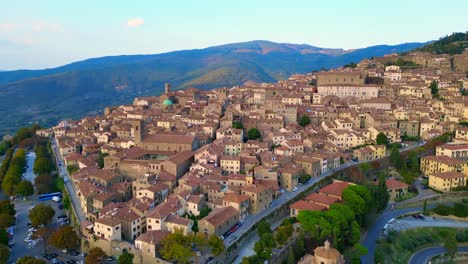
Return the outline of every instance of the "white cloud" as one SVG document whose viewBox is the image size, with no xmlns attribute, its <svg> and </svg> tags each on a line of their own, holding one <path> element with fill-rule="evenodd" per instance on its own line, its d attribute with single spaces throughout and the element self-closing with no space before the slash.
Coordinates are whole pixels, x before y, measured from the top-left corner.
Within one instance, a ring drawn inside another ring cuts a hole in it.
<svg viewBox="0 0 468 264">
<path fill-rule="evenodd" d="M 130 27 L 137 27 L 143 24 L 144 23 L 144 19 L 140 18 L 134 18 L 127 21 L 127 26 Z"/>
</svg>

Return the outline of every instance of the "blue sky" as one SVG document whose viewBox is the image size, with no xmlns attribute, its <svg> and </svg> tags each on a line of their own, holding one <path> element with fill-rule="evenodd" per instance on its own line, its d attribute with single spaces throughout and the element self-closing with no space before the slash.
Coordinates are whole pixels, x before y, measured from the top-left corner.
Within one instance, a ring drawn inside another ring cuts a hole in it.
<svg viewBox="0 0 468 264">
<path fill-rule="evenodd" d="M 270 1 L 262 0 L 169 0 L 127 1 L 123 0 L 75 1 L 45 0 L 38 1 L 28 0 L 19 1 L 2 1 L 0 8 L 0 70 L 9 70 L 22 68 L 35 69 L 58 66 L 75 61 L 93 57 L 124 54 L 150 54 L 185 49 L 202 48 L 215 45 L 261 39 L 279 42 L 304 43 L 320 47 L 353 49 L 382 44 L 397 44 L 406 42 L 427 41 L 454 32 L 467 31 L 468 0 L 448 0 L 444 1 L 426 0 L 356 1 L 342 0 L 315 1 L 309 0 Z"/>
</svg>

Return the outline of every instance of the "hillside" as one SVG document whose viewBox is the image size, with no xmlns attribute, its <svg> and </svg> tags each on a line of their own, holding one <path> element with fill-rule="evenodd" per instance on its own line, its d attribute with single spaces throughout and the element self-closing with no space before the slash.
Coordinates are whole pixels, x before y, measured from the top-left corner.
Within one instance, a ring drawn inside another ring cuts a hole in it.
<svg viewBox="0 0 468 264">
<path fill-rule="evenodd" d="M 452 55 L 457 54 L 461 54 L 468 46 L 468 32 L 464 33 L 453 33 L 452 35 L 446 36 L 430 44 L 424 46 L 415 50 L 419 51 L 426 52 L 434 54 L 448 54 Z"/>
<path fill-rule="evenodd" d="M 0 72 L 0 122 L 2 126 L 0 134 L 10 132 L 31 122 L 38 122 L 42 125 L 49 126 L 64 118 L 74 118 L 95 113 L 106 106 L 131 102 L 134 96 L 159 95 L 165 82 L 170 82 L 174 88 L 184 88 L 190 86 L 206 89 L 217 87 L 238 85 L 248 80 L 258 82 L 272 82 L 285 78 L 294 73 L 304 73 L 323 68 L 337 67 L 353 61 L 357 62 L 365 58 L 410 50 L 423 46 L 423 43 L 408 43 L 394 46 L 382 45 L 349 51 L 338 49 L 328 49 L 305 45 L 288 44 L 263 41 L 252 41 L 248 42 L 217 46 L 204 49 L 178 51 L 153 55 L 141 55 L 115 56 L 91 59 L 70 64 L 57 68 L 41 70 L 24 70 Z"/>
</svg>

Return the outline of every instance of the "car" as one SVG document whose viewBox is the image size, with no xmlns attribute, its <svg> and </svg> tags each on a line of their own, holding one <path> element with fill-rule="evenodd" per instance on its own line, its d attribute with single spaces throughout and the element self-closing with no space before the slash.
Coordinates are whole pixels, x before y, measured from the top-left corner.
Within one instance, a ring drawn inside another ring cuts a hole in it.
<svg viewBox="0 0 468 264">
<path fill-rule="evenodd" d="M 202 255 L 200 251 L 197 251 L 196 254 L 198 257 L 202 257 L 200 256 Z"/>
<path fill-rule="evenodd" d="M 64 207 L 61 203 L 59 206 L 58 204 L 58 209 L 63 210 L 64 208 Z"/>
<path fill-rule="evenodd" d="M 205 263 L 208 264 L 214 259 L 214 258 L 210 256 L 211 257 L 208 257 Z"/>
<path fill-rule="evenodd" d="M 74 260 L 67 260 L 66 263 L 69 264 L 76 264 L 76 261 Z"/>
<path fill-rule="evenodd" d="M 81 257 L 85 257 L 89 254 L 85 253 L 87 252 L 83 252 L 78 255 Z"/>
<path fill-rule="evenodd" d="M 28 237 L 24 239 L 24 242 L 28 242 L 28 243 L 32 241 L 34 241 L 30 238 Z"/>
<path fill-rule="evenodd" d="M 67 249 L 64 249 L 60 251 L 64 252 L 62 253 L 67 253 Z"/>
<path fill-rule="evenodd" d="M 238 226 L 236 225 L 232 227 L 229 231 L 231 234 L 235 232 L 236 230 L 237 232 Z"/>
<path fill-rule="evenodd" d="M 49 255 L 53 257 L 51 258 L 55 258 L 58 257 L 58 254 L 54 253 L 52 253 Z"/>
<path fill-rule="evenodd" d="M 80 253 L 74 250 L 72 250 L 67 253 L 71 256 L 78 256 Z"/>
<path fill-rule="evenodd" d="M 53 258 L 49 261 L 52 263 L 57 264 L 58 262 L 59 261 L 55 258 Z"/>
<path fill-rule="evenodd" d="M 222 240 L 226 239 L 225 238 L 222 234 L 219 238 Z"/>
<path fill-rule="evenodd" d="M 116 259 L 112 256 L 108 256 L 106 259 L 106 261 L 113 261 Z"/>
<path fill-rule="evenodd" d="M 38 230 L 36 228 L 32 227 L 33 228 L 29 228 L 28 231 L 29 232 L 35 232 Z"/>
<path fill-rule="evenodd" d="M 299 189 L 296 187 L 295 187 L 293 188 L 293 192 L 295 192 Z"/>
<path fill-rule="evenodd" d="M 69 218 L 65 215 L 59 215 L 61 216 L 57 216 L 57 219 L 65 218 Z"/>
</svg>

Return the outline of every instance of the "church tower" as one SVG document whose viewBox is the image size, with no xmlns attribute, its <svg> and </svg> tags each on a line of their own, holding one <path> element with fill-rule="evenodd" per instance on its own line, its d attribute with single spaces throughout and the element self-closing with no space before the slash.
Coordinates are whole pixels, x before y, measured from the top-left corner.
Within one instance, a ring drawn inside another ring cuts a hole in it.
<svg viewBox="0 0 468 264">
<path fill-rule="evenodd" d="M 136 121 L 132 121 L 132 129 L 134 142 L 135 146 L 139 146 L 141 142 L 143 135 L 143 124 L 142 120 L 134 120 Z"/>
<path fill-rule="evenodd" d="M 171 92 L 171 85 L 169 83 L 165 83 L 165 94 L 167 94 Z"/>
</svg>

